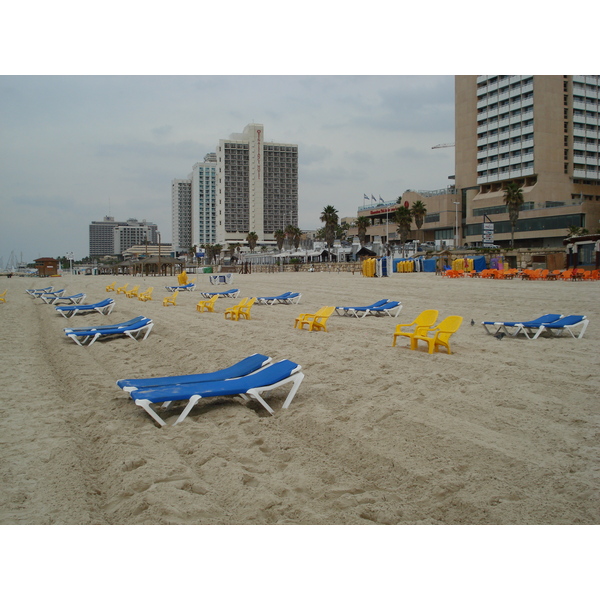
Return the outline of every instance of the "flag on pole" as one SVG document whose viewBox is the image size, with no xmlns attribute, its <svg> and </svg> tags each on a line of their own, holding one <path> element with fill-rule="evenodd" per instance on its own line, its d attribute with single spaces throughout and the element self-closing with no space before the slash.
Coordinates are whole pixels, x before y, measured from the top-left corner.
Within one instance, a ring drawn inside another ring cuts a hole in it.
<svg viewBox="0 0 600 600">
<path fill-rule="evenodd" d="M 376 200 L 374 196 L 373 195 L 372 193 L 371 195 L 371 199 L 372 197 L 373 202 L 376 202 Z"/>
<path fill-rule="evenodd" d="M 380 195 L 379 198 L 380 203 L 384 203 L 384 201 L 381 197 Z"/>
<path fill-rule="evenodd" d="M 369 199 L 367 195 L 366 194 L 362 194 L 364 195 L 364 199 L 368 201 Z"/>
</svg>

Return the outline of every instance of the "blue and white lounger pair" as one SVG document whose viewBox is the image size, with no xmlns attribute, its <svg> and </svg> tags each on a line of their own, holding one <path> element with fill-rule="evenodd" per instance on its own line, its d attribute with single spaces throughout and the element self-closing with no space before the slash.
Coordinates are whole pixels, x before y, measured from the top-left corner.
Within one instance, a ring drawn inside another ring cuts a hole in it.
<svg viewBox="0 0 600 600">
<path fill-rule="evenodd" d="M 529 339 L 536 339 L 544 332 L 548 332 L 558 337 L 565 331 L 568 331 L 571 336 L 580 339 L 583 335 L 589 322 L 587 317 L 579 315 L 546 314 L 533 320 L 527 321 L 483 322 L 482 324 L 488 333 L 495 335 L 502 331 L 512 337 L 515 337 L 522 332 Z M 580 333 L 576 336 L 572 330 L 581 327 Z M 496 331 L 490 331 L 489 327 L 494 327 Z"/>
<path fill-rule="evenodd" d="M 25 292 L 34 297 L 38 297 L 46 293 L 50 293 L 54 290 L 53 286 L 48 286 L 48 287 L 36 289 L 26 289 Z"/>
<path fill-rule="evenodd" d="M 194 291 L 195 287 L 195 283 L 188 283 L 190 284 L 183 285 L 165 286 L 166 289 L 171 292 L 180 291 Z"/>
<path fill-rule="evenodd" d="M 222 292 L 200 292 L 201 296 L 209 299 L 213 297 L 213 296 L 217 296 L 221 298 L 236 298 L 239 296 L 240 290 L 235 288 Z"/>
<path fill-rule="evenodd" d="M 48 304 L 53 304 L 58 305 L 63 303 L 72 305 L 75 304 L 81 304 L 86 297 L 86 294 L 82 293 L 77 294 L 69 296 L 56 295 L 52 294 L 45 294 L 41 296 L 42 300 Z"/>
<path fill-rule="evenodd" d="M 301 294 L 297 292 L 286 292 L 276 296 L 272 296 L 256 297 L 257 304 L 261 304 L 272 305 L 276 303 L 289 304 L 298 304 L 301 297 Z"/>
<path fill-rule="evenodd" d="M 137 341 L 144 332 L 143 339 L 147 338 L 153 326 L 153 320 L 140 316 L 125 322 L 111 325 L 107 325 L 85 328 L 64 328 L 65 334 L 79 345 L 83 347 L 87 342 L 90 347 L 98 338 L 119 335 L 125 335 Z"/>
<path fill-rule="evenodd" d="M 359 312 L 363 312 L 369 309 L 376 308 L 390 302 L 390 299 L 382 299 L 372 304 L 367 306 L 341 306 L 335 307 L 336 313 L 341 316 L 358 316 L 354 313 Z"/>
<path fill-rule="evenodd" d="M 60 289 L 62 290 L 58 290 L 50 292 L 46 292 L 42 294 L 39 294 L 37 297 L 41 298 L 45 303 L 52 303 L 52 300 L 56 300 L 60 297 L 62 297 L 65 292 L 65 289 Z"/>
<path fill-rule="evenodd" d="M 392 317 L 396 317 L 402 309 L 402 304 L 397 301 L 388 301 L 377 306 L 359 307 L 348 307 L 347 314 L 359 318 L 363 318 L 370 314 L 377 316 L 382 316 L 386 315 Z"/>
<path fill-rule="evenodd" d="M 69 306 L 60 306 L 56 307 L 56 311 L 66 318 L 69 318 L 79 313 L 85 314 L 96 311 L 104 315 L 110 314 L 116 302 L 110 298 L 105 299 L 94 304 L 86 305 L 81 305 L 81 304 Z"/>
<path fill-rule="evenodd" d="M 505 321 L 501 322 L 487 321 L 481 323 L 488 334 L 495 335 L 502 331 L 508 335 L 514 337 L 520 333 L 524 333 L 528 338 L 530 330 L 539 328 L 539 326 L 545 323 L 550 323 L 562 318 L 563 314 L 546 314 L 534 319 L 527 321 Z M 490 327 L 495 329 L 491 330 L 490 331 Z"/>
<path fill-rule="evenodd" d="M 154 411 L 153 404 L 161 404 L 165 409 L 174 401 L 187 401 L 187 405 L 174 424 L 182 422 L 201 398 L 238 395 L 247 400 L 254 397 L 271 415 L 275 413 L 261 395 L 270 390 L 292 382 L 292 387 L 285 400 L 283 408 L 289 407 L 304 377 L 300 365 L 288 360 L 283 360 L 271 365 L 271 358 L 260 354 L 255 354 L 226 369 L 214 372 L 195 375 L 161 378 L 129 380 L 121 380 L 116 383 L 129 393 L 135 404 L 143 408 L 158 423 L 162 426 L 166 425 L 165 421 Z"/>
</svg>

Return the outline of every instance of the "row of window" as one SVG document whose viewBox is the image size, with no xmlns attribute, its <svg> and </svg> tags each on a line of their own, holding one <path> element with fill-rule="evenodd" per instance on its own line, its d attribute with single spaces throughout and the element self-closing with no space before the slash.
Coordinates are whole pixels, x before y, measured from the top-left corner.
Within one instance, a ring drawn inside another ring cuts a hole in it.
<svg viewBox="0 0 600 600">
<path fill-rule="evenodd" d="M 574 214 L 570 215 L 560 215 L 527 219 L 518 219 L 514 232 L 521 232 L 551 230 L 566 230 L 571 226 L 584 227 L 584 215 L 580 214 Z M 466 236 L 481 236 L 483 231 L 483 223 L 468 224 L 464 231 Z M 511 229 L 510 220 L 494 222 L 494 232 L 498 234 L 506 233 L 510 233 Z"/>
</svg>

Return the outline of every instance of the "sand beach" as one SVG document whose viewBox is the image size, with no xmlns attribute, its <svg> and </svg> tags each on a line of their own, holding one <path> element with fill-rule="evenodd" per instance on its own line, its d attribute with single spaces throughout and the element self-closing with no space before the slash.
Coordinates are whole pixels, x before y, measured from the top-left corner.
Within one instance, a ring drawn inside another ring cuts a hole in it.
<svg viewBox="0 0 600 600">
<path fill-rule="evenodd" d="M 176 284 L 176 277 L 117 277 L 118 284 L 154 286 L 154 301 L 142 302 L 104 290 L 115 277 L 67 275 L 53 279 L 2 278 L 0 288 L 8 288 L 6 304 L 0 304 L 2 459 L 0 463 L 0 523 L 39 525 L 137 524 L 258 525 L 593 524 L 600 523 L 599 433 L 600 347 L 600 284 L 596 282 L 449 279 L 430 273 L 407 273 L 379 279 L 341 272 L 233 274 L 233 285 L 245 296 L 302 292 L 299 305 L 253 306 L 250 321 L 227 322 L 222 312 L 236 301 L 218 299 L 215 313 L 197 313 L 198 291 L 215 291 L 206 273 L 197 275 L 197 291 L 178 294 L 177 306 L 163 307 L 164 286 Z M 120 378 L 176 375 L 221 369 L 255 352 L 301 364 L 306 377 L 289 409 L 281 409 L 288 388 L 280 388 L 267 397 L 276 412 L 272 417 L 258 403 L 237 398 L 203 399 L 180 425 L 172 426 L 182 409 L 164 411 L 167 426 L 161 428 L 114 384 Z M 583 338 L 497 339 L 483 331 L 481 320 L 531 319 L 547 312 L 587 315 L 591 322 Z M 409 322 L 428 307 L 464 317 L 464 323 L 452 339 L 453 354 L 409 350 L 407 339 L 391 347 L 395 324 Z M 327 333 L 294 329 L 295 317 L 326 305 L 369 304 L 381 298 L 400 300 L 404 306 L 398 317 L 329 317 Z M 61 317 L 52 306 L 25 293 L 25 289 L 49 284 L 87 294 L 86 303 L 113 297 L 117 303 L 111 315 Z M 156 323 L 145 342 L 118 337 L 81 348 L 64 336 L 63 327 L 122 322 L 142 314 Z"/>
</svg>

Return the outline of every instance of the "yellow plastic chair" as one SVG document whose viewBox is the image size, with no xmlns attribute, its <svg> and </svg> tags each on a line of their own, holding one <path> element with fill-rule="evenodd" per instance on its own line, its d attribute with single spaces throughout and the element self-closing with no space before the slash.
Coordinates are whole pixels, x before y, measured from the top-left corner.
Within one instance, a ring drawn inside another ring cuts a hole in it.
<svg viewBox="0 0 600 600">
<path fill-rule="evenodd" d="M 179 285 L 182 286 L 187 284 L 188 283 L 187 278 L 187 273 L 188 272 L 184 271 L 177 276 L 178 282 Z"/>
<path fill-rule="evenodd" d="M 140 285 L 137 285 L 130 289 L 131 290 L 126 290 L 125 293 L 126 297 L 130 298 L 139 296 L 138 295 Z"/>
<path fill-rule="evenodd" d="M 150 287 L 146 290 L 138 294 L 138 298 L 140 301 L 144 301 L 144 302 L 153 300 L 152 299 L 152 295 L 154 287 Z"/>
<path fill-rule="evenodd" d="M 423 311 L 413 322 L 406 324 L 397 324 L 393 338 L 393 342 L 392 347 L 396 346 L 397 337 L 402 336 L 412 338 L 413 335 L 419 335 L 427 332 L 427 330 L 433 326 L 438 317 L 439 311 L 437 310 L 432 309 Z M 410 327 L 414 326 L 413 331 L 402 331 L 402 327 Z"/>
<path fill-rule="evenodd" d="M 251 308 L 257 299 L 254 297 L 249 299 L 246 303 L 246 304 L 241 307 L 240 308 L 238 312 L 237 319 L 235 320 L 239 320 L 240 317 L 244 317 L 246 320 L 250 320 L 250 312 Z"/>
<path fill-rule="evenodd" d="M 129 284 L 124 284 L 126 285 L 117 288 L 117 294 L 124 293 L 125 293 Z"/>
<path fill-rule="evenodd" d="M 106 286 L 106 291 L 115 291 L 116 283 L 116 281 L 112 283 L 111 284 Z"/>
<path fill-rule="evenodd" d="M 419 340 L 425 341 L 428 345 L 428 353 L 431 354 L 438 351 L 440 346 L 446 347 L 448 354 L 452 354 L 449 342 L 451 336 L 458 330 L 464 318 L 460 316 L 448 316 L 435 327 L 429 329 L 425 332 L 421 334 L 411 336 L 411 350 L 417 350 Z M 433 334 L 433 337 L 429 337 L 429 334 Z"/>
<path fill-rule="evenodd" d="M 335 310 L 335 307 L 330 306 L 326 306 L 319 309 L 315 314 L 307 313 L 301 314 L 296 318 L 294 327 L 297 328 L 303 329 L 305 324 L 309 326 L 308 331 L 321 330 L 327 332 L 326 324 L 327 320 Z"/>
<path fill-rule="evenodd" d="M 179 292 L 177 289 L 171 296 L 169 296 L 164 298 L 163 301 L 163 306 L 167 306 L 171 304 L 175 306 L 176 304 L 176 299 Z"/>
<path fill-rule="evenodd" d="M 1 302 L 6 303 L 6 297 L 7 289 L 1 294 L 0 295 L 0 300 Z"/>
<path fill-rule="evenodd" d="M 199 312 L 204 312 L 205 310 L 208 312 L 214 312 L 214 306 L 219 295 L 213 295 L 210 299 L 206 300 L 200 300 L 197 304 L 195 309 Z"/>
<path fill-rule="evenodd" d="M 249 319 L 250 315 L 249 310 L 256 300 L 256 298 L 250 298 L 246 297 L 241 300 L 238 304 L 225 310 L 225 318 L 229 317 L 232 320 L 239 320 L 240 315 L 244 315 L 244 318 Z"/>
</svg>

